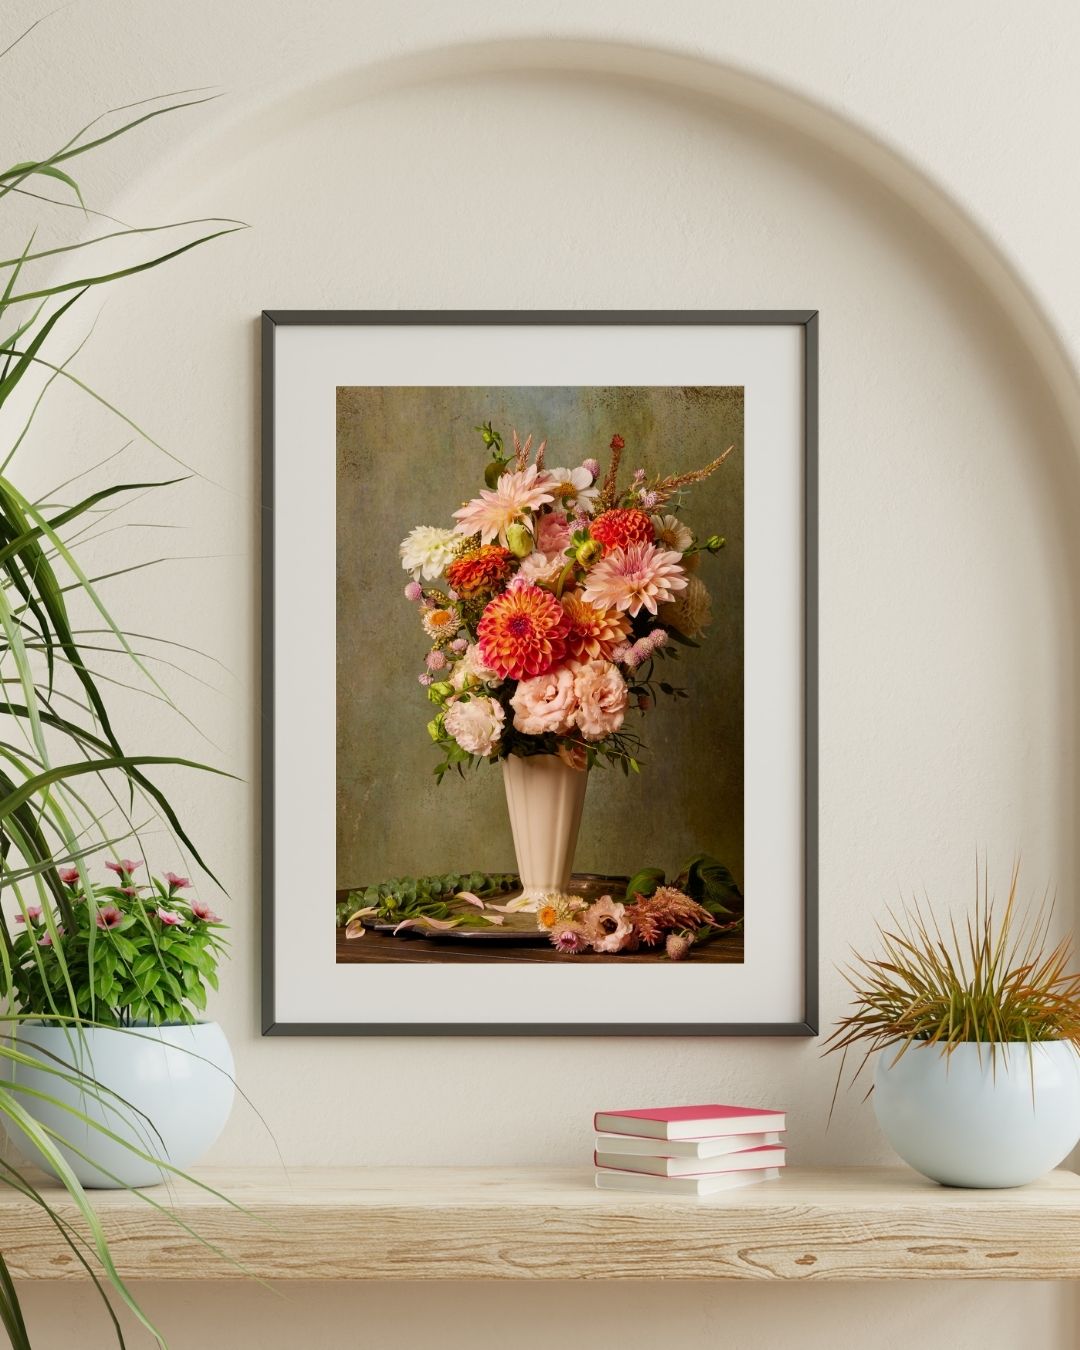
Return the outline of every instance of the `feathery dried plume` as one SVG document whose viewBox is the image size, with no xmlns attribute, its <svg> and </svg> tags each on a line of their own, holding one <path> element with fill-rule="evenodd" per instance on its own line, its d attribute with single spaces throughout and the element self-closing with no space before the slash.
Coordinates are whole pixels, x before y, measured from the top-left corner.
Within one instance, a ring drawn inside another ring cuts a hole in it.
<svg viewBox="0 0 1080 1350">
<path fill-rule="evenodd" d="M 674 929 L 697 929 L 712 923 L 712 917 L 708 910 L 674 887 L 661 886 L 649 897 L 637 895 L 632 904 L 627 906 L 627 914 L 641 943 L 647 946 L 656 945 L 666 933 Z"/>
<path fill-rule="evenodd" d="M 689 471 L 659 480 L 650 490 L 651 509 L 655 509 L 667 502 L 679 489 L 704 480 L 719 468 L 733 451 L 735 445 L 730 445 L 721 455 L 700 469 Z"/>
<path fill-rule="evenodd" d="M 596 514 L 608 509 L 614 505 L 616 497 L 618 473 L 625 442 L 622 436 L 614 435 L 610 444 L 611 458 L 597 501 Z"/>
</svg>

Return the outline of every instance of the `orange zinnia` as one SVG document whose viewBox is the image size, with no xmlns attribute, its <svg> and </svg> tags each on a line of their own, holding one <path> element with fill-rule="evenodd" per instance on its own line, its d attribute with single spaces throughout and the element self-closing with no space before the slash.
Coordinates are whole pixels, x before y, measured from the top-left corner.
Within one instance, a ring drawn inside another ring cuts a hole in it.
<svg viewBox="0 0 1080 1350">
<path fill-rule="evenodd" d="M 447 567 L 446 576 L 449 584 L 458 594 L 468 596 L 487 591 L 493 591 L 510 576 L 512 565 L 512 554 L 506 549 L 497 545 L 485 545 L 464 553 Z"/>
</svg>

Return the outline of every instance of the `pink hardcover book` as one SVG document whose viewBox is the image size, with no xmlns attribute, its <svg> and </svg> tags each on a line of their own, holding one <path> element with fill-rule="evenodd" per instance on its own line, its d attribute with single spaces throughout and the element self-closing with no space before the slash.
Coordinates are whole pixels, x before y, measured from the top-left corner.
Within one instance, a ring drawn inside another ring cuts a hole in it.
<svg viewBox="0 0 1080 1350">
<path fill-rule="evenodd" d="M 665 1107 L 595 1113 L 594 1130 L 602 1132 L 660 1139 L 699 1139 L 733 1134 L 785 1130 L 785 1113 L 768 1109 L 711 1104 L 707 1105 Z"/>
</svg>

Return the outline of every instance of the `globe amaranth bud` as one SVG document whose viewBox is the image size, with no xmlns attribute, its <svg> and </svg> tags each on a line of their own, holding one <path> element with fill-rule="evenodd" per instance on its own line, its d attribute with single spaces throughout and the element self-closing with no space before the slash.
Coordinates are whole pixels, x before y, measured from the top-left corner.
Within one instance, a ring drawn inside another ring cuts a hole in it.
<svg viewBox="0 0 1080 1350">
<path fill-rule="evenodd" d="M 597 540 L 590 537 L 578 545 L 575 555 L 576 562 L 583 567 L 588 568 L 598 561 L 602 554 L 603 545 Z"/>
<path fill-rule="evenodd" d="M 516 523 L 508 527 L 506 533 L 507 546 L 512 554 L 519 559 L 524 559 L 533 551 L 534 543 L 532 534 L 524 524 Z"/>
</svg>

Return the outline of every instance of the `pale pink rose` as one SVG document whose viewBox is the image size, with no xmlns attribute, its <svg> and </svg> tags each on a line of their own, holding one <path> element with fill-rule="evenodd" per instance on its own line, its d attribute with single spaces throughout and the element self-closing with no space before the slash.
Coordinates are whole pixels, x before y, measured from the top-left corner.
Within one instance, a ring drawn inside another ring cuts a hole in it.
<svg viewBox="0 0 1080 1350">
<path fill-rule="evenodd" d="M 578 704 L 576 724 L 588 740 L 600 740 L 618 730 L 622 726 L 628 702 L 628 690 L 625 682 L 615 666 L 608 661 L 594 660 L 579 666 L 575 671 L 574 690 Z"/>
<path fill-rule="evenodd" d="M 487 757 L 494 753 L 501 739 L 506 714 L 501 705 L 493 699 L 474 695 L 465 700 L 455 701 L 447 710 L 444 720 L 445 729 L 463 749 L 472 754 Z"/>
<path fill-rule="evenodd" d="M 546 553 L 535 549 L 520 564 L 517 576 L 537 585 L 555 585 L 568 560 L 560 553 Z"/>
<path fill-rule="evenodd" d="M 538 551 L 550 555 L 562 555 L 570 545 L 571 529 L 568 521 L 562 513 L 550 513 L 540 517 L 536 525 L 535 546 Z"/>
<path fill-rule="evenodd" d="M 574 674 L 570 668 L 564 667 L 543 675 L 521 681 L 511 699 L 511 705 L 514 710 L 514 727 L 526 735 L 564 734 L 574 727 L 577 702 L 574 690 Z"/>
</svg>

